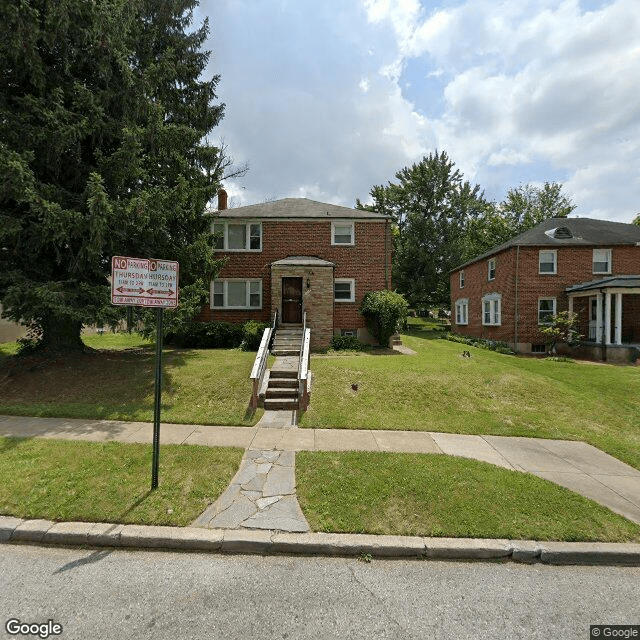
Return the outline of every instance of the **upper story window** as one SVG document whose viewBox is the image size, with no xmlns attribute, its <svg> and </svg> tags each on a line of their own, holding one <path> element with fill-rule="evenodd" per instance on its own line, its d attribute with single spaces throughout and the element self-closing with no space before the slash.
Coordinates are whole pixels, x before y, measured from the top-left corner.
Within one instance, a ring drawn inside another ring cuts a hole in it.
<svg viewBox="0 0 640 640">
<path fill-rule="evenodd" d="M 468 298 L 467 298 L 457 300 L 455 304 L 456 318 L 456 325 L 468 325 Z"/>
<path fill-rule="evenodd" d="M 460 288 L 464 288 L 465 282 L 465 274 L 464 270 L 461 270 L 459 274 L 459 286 Z"/>
<path fill-rule="evenodd" d="M 258 222 L 245 222 L 225 221 L 213 223 L 213 232 L 215 236 L 215 243 L 214 247 L 216 250 L 235 251 L 260 251 L 262 248 L 262 225 Z"/>
<path fill-rule="evenodd" d="M 612 253 L 611 249 L 593 249 L 593 274 L 610 274 L 612 269 L 612 261 L 611 259 Z"/>
<path fill-rule="evenodd" d="M 355 279 L 349 279 L 343 278 L 343 279 L 334 279 L 334 300 L 337 302 L 355 302 Z"/>
<path fill-rule="evenodd" d="M 331 223 L 331 231 L 332 237 L 331 241 L 332 245 L 355 245 L 354 222 L 340 222 L 336 221 Z"/>
<path fill-rule="evenodd" d="M 482 324 L 486 326 L 496 326 L 501 325 L 501 294 L 487 294 L 482 299 Z"/>
<path fill-rule="evenodd" d="M 488 280 L 491 281 L 495 279 L 496 273 L 496 261 L 495 259 L 492 259 L 488 260 Z"/>
<path fill-rule="evenodd" d="M 539 274 L 557 274 L 557 250 L 539 250 Z"/>
</svg>

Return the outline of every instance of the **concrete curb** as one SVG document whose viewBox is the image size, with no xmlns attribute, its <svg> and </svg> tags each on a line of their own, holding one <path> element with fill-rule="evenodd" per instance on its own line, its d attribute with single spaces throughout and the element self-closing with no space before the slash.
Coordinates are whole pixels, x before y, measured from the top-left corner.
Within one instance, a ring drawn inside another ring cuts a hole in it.
<svg viewBox="0 0 640 640">
<path fill-rule="evenodd" d="M 379 558 L 405 558 L 451 560 L 509 560 L 522 563 L 540 563 L 554 565 L 613 565 L 640 566 L 640 543 L 565 542 L 518 540 L 411 537 L 384 535 L 317 533 L 292 533 L 264 530 L 234 529 L 230 530 L 189 527 L 148 526 L 101 523 L 66 522 L 56 523 L 46 520 L 28 520 L 0 515 L 0 543 L 16 543 L 174 550 L 231 553 L 314 555 L 319 556 L 367 556 Z"/>
</svg>

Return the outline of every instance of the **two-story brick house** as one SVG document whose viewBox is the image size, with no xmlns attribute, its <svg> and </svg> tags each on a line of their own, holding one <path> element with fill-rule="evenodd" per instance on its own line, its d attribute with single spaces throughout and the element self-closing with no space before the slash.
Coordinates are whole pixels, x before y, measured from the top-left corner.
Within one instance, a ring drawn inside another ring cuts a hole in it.
<svg viewBox="0 0 640 640">
<path fill-rule="evenodd" d="M 370 342 L 365 320 L 357 311 L 365 293 L 391 288 L 391 242 L 390 219 L 381 214 L 299 198 L 290 198 L 232 209 L 226 208 L 226 193 L 221 189 L 212 227 L 216 238 L 216 252 L 227 261 L 211 285 L 210 303 L 196 319 L 202 321 L 244 322 L 251 319 L 270 322 L 277 310 L 281 324 L 298 325 L 306 311 L 307 326 L 311 329 L 311 348 L 316 349 L 327 347 L 335 333 L 354 334 L 364 342 Z"/>
<path fill-rule="evenodd" d="M 629 345 L 640 346 L 640 226 L 585 218 L 557 218 L 548 220 L 452 271 L 451 280 L 452 330 L 459 334 L 506 342 L 520 353 L 545 353 L 545 338 L 540 330 L 557 312 L 571 311 L 579 315 L 579 332 L 591 346 L 587 354 L 600 359 L 624 361 L 632 350 L 622 348 Z"/>
</svg>

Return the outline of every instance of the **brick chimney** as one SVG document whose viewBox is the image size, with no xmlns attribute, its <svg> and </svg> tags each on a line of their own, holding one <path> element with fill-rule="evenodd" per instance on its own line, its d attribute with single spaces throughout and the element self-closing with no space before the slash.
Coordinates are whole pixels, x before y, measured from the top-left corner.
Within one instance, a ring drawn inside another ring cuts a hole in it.
<svg viewBox="0 0 640 640">
<path fill-rule="evenodd" d="M 218 191 L 218 211 L 222 211 L 227 209 L 227 204 L 228 196 L 226 191 L 221 187 Z"/>
</svg>

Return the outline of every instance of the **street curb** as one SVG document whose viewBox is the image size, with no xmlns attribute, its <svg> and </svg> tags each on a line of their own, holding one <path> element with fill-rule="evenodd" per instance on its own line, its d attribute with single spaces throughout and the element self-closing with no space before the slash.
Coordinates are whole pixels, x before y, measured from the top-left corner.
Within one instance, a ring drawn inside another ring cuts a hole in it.
<svg viewBox="0 0 640 640">
<path fill-rule="evenodd" d="M 539 563 L 553 565 L 613 565 L 640 566 L 640 543 L 568 542 L 517 540 L 413 537 L 385 535 L 322 533 L 290 533 L 281 531 L 237 529 L 231 530 L 183 527 L 127 525 L 104 523 L 65 522 L 57 523 L 41 519 L 28 520 L 7 516 L 0 516 L 0 543 L 19 543 L 70 546 L 85 546 L 215 552 L 242 554 L 284 554 L 326 556 L 351 556 L 371 558 L 407 558 L 445 560 L 508 560 L 521 563 Z"/>
</svg>

